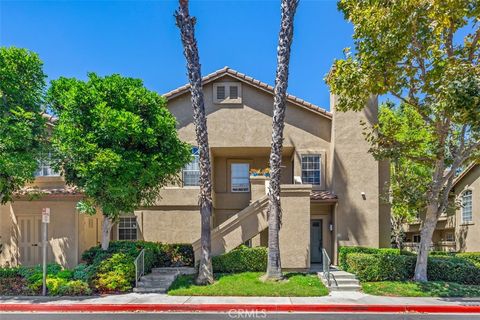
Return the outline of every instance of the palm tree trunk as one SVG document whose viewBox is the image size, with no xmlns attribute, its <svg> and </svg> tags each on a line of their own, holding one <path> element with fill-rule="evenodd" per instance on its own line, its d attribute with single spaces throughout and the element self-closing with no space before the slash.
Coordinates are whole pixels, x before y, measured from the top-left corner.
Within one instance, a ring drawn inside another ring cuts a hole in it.
<svg viewBox="0 0 480 320">
<path fill-rule="evenodd" d="M 282 278 L 279 240 L 279 232 L 281 225 L 281 212 L 280 192 L 281 164 L 283 141 L 284 122 L 286 110 L 286 92 L 288 84 L 289 65 L 291 46 L 293 39 L 293 25 L 296 9 L 298 4 L 298 0 L 282 0 L 281 7 L 281 23 L 277 53 L 277 66 L 274 90 L 273 123 L 272 138 L 270 160 L 270 170 L 269 211 L 268 224 L 269 228 L 268 235 L 268 245 L 269 249 L 268 256 L 267 272 L 266 279 L 278 279 Z"/>
<path fill-rule="evenodd" d="M 201 73 L 197 44 L 194 33 L 195 18 L 189 15 L 188 0 L 179 0 L 179 8 L 175 13 L 176 23 L 181 33 L 181 38 L 184 49 L 184 53 L 187 64 L 187 70 L 190 86 L 191 96 L 196 134 L 196 138 L 199 149 L 200 179 L 200 191 L 199 202 L 201 218 L 201 251 L 198 276 L 196 280 L 197 284 L 209 284 L 213 283 L 213 274 L 211 256 L 211 227 L 212 201 L 211 192 L 212 188 L 211 177 L 211 168 L 208 139 L 207 124 L 205 112 Z"/>
</svg>

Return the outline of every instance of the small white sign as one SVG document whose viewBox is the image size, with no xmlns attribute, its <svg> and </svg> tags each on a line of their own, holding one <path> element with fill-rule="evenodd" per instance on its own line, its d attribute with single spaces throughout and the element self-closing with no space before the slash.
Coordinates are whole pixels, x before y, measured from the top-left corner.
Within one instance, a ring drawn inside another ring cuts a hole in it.
<svg viewBox="0 0 480 320">
<path fill-rule="evenodd" d="M 43 208 L 42 211 L 42 223 L 49 223 L 50 221 L 50 208 Z"/>
</svg>

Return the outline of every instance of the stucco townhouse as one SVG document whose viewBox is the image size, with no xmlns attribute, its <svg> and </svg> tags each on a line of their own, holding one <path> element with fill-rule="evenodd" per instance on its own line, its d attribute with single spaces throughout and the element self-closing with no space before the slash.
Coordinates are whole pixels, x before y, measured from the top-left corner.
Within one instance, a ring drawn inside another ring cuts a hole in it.
<svg viewBox="0 0 480 320">
<path fill-rule="evenodd" d="M 357 245 L 372 247 L 385 247 L 390 245 L 390 209 L 382 200 L 384 187 L 389 177 L 388 163 L 376 162 L 368 152 L 369 147 L 362 134 L 361 120 L 371 124 L 377 121 L 377 100 L 373 96 L 366 105 L 363 112 L 335 112 L 335 96 L 331 97 L 330 112 L 289 94 L 287 101 L 287 107 L 282 164 L 282 224 L 280 239 L 282 265 L 285 269 L 305 270 L 322 261 L 322 253 L 327 253 L 335 262 L 338 246 Z M 217 255 L 230 250 L 244 243 L 253 246 L 267 246 L 267 195 L 269 178 L 263 174 L 253 175 L 251 171 L 268 169 L 271 138 L 273 87 L 226 67 L 204 77 L 203 81 L 212 165 L 213 192 L 212 253 Z M 42 208 L 50 207 L 51 217 L 49 227 L 49 259 L 70 267 L 78 264 L 82 252 L 100 241 L 102 215 L 90 217 L 76 212 L 75 207 L 82 194 L 77 188 L 65 185 L 61 177 L 46 166 L 41 166 L 35 183 L 20 192 L 15 201 L 0 208 L 0 238 L 3 248 L 0 258 L 0 264 L 35 264 L 41 261 L 40 223 Z M 200 233 L 200 218 L 198 204 L 199 179 L 198 148 L 192 147 L 193 161 L 181 171 L 181 185 L 171 185 L 164 188 L 155 206 L 139 208 L 135 212 L 122 216 L 113 229 L 112 239 L 157 241 L 169 243 L 192 243 L 198 253 Z M 178 133 L 181 139 L 195 146 L 195 135 L 189 89 L 186 85 L 164 94 L 168 101 L 168 108 L 178 121 Z M 42 195 L 32 200 L 29 194 L 33 191 L 42 191 Z"/>
<path fill-rule="evenodd" d="M 470 163 L 458 176 L 454 181 L 452 195 L 451 199 L 452 203 L 452 210 L 448 210 L 440 217 L 435 229 L 431 245 L 431 250 L 455 252 L 476 252 L 480 251 L 480 165 L 476 163 Z M 413 251 L 417 250 L 420 240 L 420 234 L 422 226 L 420 214 L 413 222 L 406 225 L 406 248 Z"/>
</svg>

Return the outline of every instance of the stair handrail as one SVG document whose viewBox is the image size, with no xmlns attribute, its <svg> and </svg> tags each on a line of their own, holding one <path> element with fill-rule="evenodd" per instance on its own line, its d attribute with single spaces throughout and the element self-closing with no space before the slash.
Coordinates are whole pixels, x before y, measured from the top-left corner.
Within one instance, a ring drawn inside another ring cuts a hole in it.
<svg viewBox="0 0 480 320">
<path fill-rule="evenodd" d="M 330 277 L 330 267 L 331 261 L 328 255 L 328 254 L 324 248 L 322 248 L 322 257 L 323 271 L 323 275 L 329 287 L 331 286 Z"/>
<path fill-rule="evenodd" d="M 145 249 L 142 249 L 134 261 L 135 269 L 135 287 L 138 287 L 138 281 L 144 274 L 144 265 Z"/>
</svg>

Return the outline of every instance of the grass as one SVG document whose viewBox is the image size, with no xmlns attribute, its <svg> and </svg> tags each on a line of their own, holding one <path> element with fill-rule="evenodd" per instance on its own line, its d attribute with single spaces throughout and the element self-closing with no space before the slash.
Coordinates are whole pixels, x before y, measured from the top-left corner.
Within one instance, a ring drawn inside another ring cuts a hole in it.
<svg viewBox="0 0 480 320">
<path fill-rule="evenodd" d="M 434 281 L 424 283 L 420 283 L 408 281 L 404 282 L 398 281 L 385 281 L 381 282 L 368 282 L 362 283 L 362 288 L 365 293 L 374 295 L 385 296 L 418 297 L 480 297 L 480 285 L 463 285 L 458 283 Z"/>
<path fill-rule="evenodd" d="M 278 282 L 272 281 L 261 281 L 260 278 L 264 273 L 256 272 L 247 272 L 235 274 L 215 274 L 215 284 L 204 286 L 198 286 L 194 284 L 194 276 L 179 276 L 172 284 L 168 292 L 169 295 L 181 296 L 185 295 L 198 296 L 261 296 L 284 297 L 323 296 L 328 294 L 328 290 L 316 275 L 295 273 L 288 273 L 285 275 L 286 279 Z"/>
</svg>

